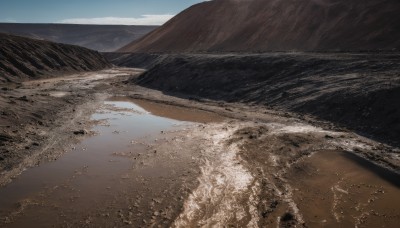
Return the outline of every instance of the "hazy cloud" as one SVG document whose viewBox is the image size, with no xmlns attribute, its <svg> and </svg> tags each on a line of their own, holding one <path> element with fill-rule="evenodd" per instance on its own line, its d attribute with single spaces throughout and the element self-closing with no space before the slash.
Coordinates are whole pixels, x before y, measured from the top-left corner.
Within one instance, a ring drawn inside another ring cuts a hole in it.
<svg viewBox="0 0 400 228">
<path fill-rule="evenodd" d="M 74 24 L 92 24 L 115 25 L 161 25 L 168 21 L 170 19 L 176 15 L 166 14 L 162 14 L 164 15 L 142 15 L 141 17 L 137 18 L 127 18 L 113 17 L 91 18 L 78 18 L 66 19 L 59 21 L 59 23 Z"/>
<path fill-rule="evenodd" d="M 9 18 L 5 18 L 7 19 L 1 19 L 0 21 L 8 23 L 16 23 L 17 21 L 13 19 Z"/>
</svg>

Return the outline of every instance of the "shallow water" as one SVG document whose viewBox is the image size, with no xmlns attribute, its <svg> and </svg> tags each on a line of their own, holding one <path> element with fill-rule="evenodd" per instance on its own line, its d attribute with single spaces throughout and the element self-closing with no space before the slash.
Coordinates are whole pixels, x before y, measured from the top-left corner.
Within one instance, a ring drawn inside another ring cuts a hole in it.
<svg viewBox="0 0 400 228">
<path fill-rule="evenodd" d="M 292 182 L 296 188 L 294 196 L 302 213 L 310 227 L 397 227 L 399 220 L 400 211 L 398 207 L 400 200 L 399 175 L 391 172 L 351 153 L 346 152 L 328 151 L 322 151 L 312 156 L 304 163 L 307 164 L 309 174 L 303 177 L 301 173 L 292 174 Z"/>
<path fill-rule="evenodd" d="M 102 107 L 92 116 L 92 120 L 98 120 L 100 124 L 91 129 L 97 134 L 84 140 L 78 145 L 71 146 L 71 149 L 55 162 L 50 162 L 27 170 L 11 183 L 0 189 L 0 218 L 7 222 L 9 227 L 22 227 L 34 223 L 41 227 L 50 226 L 61 223 L 52 214 L 56 209 L 65 213 L 69 210 L 73 210 L 75 214 L 89 209 L 95 205 L 102 205 L 102 201 L 110 200 L 115 195 L 124 190 L 123 176 L 132 168 L 134 162 L 132 157 L 145 153 L 147 145 L 158 138 L 162 132 L 180 129 L 195 122 L 205 122 L 221 120 L 218 116 L 211 113 L 164 105 L 143 101 L 133 101 L 126 98 L 112 98 L 104 103 Z M 35 210 L 24 210 L 30 206 L 35 206 Z M 158 172 L 164 172 L 161 168 Z M 47 207 L 41 207 L 42 203 Z"/>
</svg>

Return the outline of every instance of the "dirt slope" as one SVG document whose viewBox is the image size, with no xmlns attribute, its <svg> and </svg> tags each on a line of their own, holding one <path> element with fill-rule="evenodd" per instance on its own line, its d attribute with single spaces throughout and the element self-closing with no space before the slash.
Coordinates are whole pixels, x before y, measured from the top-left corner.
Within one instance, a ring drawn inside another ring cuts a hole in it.
<svg viewBox="0 0 400 228">
<path fill-rule="evenodd" d="M 114 51 L 131 42 L 140 38 L 156 28 L 158 26 L 136 26 L 114 25 L 84 25 L 62 24 L 30 24 L 8 23 L 0 23 L 0 32 L 32 38 L 46 40 L 61 43 L 76 45 L 103 52 Z"/>
<path fill-rule="evenodd" d="M 80 47 L 37 40 L 4 34 L 0 34 L 0 84 L 7 82 L 19 82 L 26 79 L 35 79 L 48 76 L 54 76 L 66 73 L 70 73 L 84 71 L 91 71 L 103 69 L 112 66 L 102 55 L 95 51 Z"/>
<path fill-rule="evenodd" d="M 294 50 L 311 51 L 340 50 L 361 50 L 382 49 L 391 50 L 395 48 L 400 49 L 400 1 L 396 0 L 367 0 L 363 1 L 355 0 L 288 0 L 284 1 L 278 0 L 216 0 L 204 2 L 193 6 L 178 15 L 167 23 L 141 39 L 121 48 L 119 52 L 165 52 L 228 51 L 283 51 Z"/>
<path fill-rule="evenodd" d="M 227 101 L 260 104 L 280 109 L 315 115 L 323 119 L 339 123 L 345 126 L 387 141 L 393 141 L 399 144 L 400 134 L 400 76 L 400 56 L 395 54 L 276 54 L 235 55 L 208 55 L 204 54 L 174 55 L 167 57 L 138 78 L 132 81 L 144 86 L 157 89 L 177 96 L 196 97 Z"/>
</svg>

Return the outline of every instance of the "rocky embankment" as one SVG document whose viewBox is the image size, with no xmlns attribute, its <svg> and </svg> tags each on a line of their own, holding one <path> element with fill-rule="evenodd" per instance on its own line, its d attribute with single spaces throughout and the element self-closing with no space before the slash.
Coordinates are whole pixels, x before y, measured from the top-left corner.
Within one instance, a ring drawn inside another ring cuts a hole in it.
<svg viewBox="0 0 400 228">
<path fill-rule="evenodd" d="M 138 78 L 132 79 L 132 83 L 155 89 L 178 96 L 203 98 L 233 102 L 251 103 L 304 114 L 309 114 L 325 120 L 331 121 L 359 132 L 398 145 L 400 136 L 400 77 L 400 55 L 392 53 L 356 54 L 293 54 L 276 53 L 274 54 L 224 55 L 210 55 L 202 54 L 161 56 L 148 65 L 155 65 Z"/>
<path fill-rule="evenodd" d="M 61 44 L 9 35 L 4 34 L 0 34 L 0 84 L 11 82 L 20 82 L 24 80 L 58 76 L 60 75 L 85 71 L 95 71 L 111 67 L 111 65 L 101 54 L 96 51 L 76 46 Z"/>
</svg>

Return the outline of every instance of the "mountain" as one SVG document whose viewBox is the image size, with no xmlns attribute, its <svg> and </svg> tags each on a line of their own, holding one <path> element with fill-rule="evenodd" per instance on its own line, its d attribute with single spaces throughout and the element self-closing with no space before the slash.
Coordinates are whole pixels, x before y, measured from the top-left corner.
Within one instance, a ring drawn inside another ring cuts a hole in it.
<svg viewBox="0 0 400 228">
<path fill-rule="evenodd" d="M 20 82 L 27 79 L 37 79 L 42 77 L 55 76 L 62 74 L 75 72 L 100 70 L 112 66 L 100 53 L 86 48 L 70 45 L 54 43 L 53 42 L 37 40 L 4 34 L 0 34 L 0 84 L 7 82 Z"/>
<path fill-rule="evenodd" d="M 76 45 L 103 52 L 107 52 L 114 51 L 118 49 L 132 41 L 137 39 L 154 30 L 158 26 L 136 26 L 114 25 L 84 25 L 62 24 L 28 24 L 6 23 L 0 23 L 0 33 L 5 33 L 27 37 L 31 38 L 40 39 L 61 43 Z"/>
<path fill-rule="evenodd" d="M 117 51 L 121 52 L 237 52 L 278 51 L 334 51 L 389 50 L 400 49 L 400 0 L 394 0 L 214 0 L 203 2 L 193 6 L 182 12 L 165 24 L 142 38 L 129 44 Z"/>
</svg>

